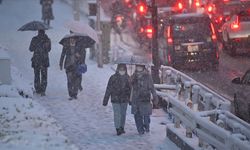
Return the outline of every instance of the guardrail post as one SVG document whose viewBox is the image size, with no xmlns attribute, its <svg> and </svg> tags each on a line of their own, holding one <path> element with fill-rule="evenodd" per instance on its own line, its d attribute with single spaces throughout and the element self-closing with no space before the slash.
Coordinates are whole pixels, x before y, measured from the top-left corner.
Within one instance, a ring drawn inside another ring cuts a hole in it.
<svg viewBox="0 0 250 150">
<path fill-rule="evenodd" d="M 165 80 L 166 84 L 172 84 L 172 80 L 171 75 L 172 71 L 170 70 L 166 70 L 165 73 L 166 73 Z"/>
<path fill-rule="evenodd" d="M 186 103 L 186 105 L 188 101 L 191 100 L 191 83 L 188 81 L 187 80 L 184 84 L 185 94 L 184 95 L 184 99 Z"/>
<path fill-rule="evenodd" d="M 191 138 L 192 138 L 192 129 L 189 127 L 187 127 L 186 130 L 186 137 Z"/>
<path fill-rule="evenodd" d="M 213 96 L 212 94 L 208 93 L 207 92 L 204 96 L 204 100 L 205 104 L 204 109 L 206 110 L 210 110 L 210 106 Z"/>
<path fill-rule="evenodd" d="M 192 96 L 193 110 L 196 111 L 198 110 L 198 106 L 199 96 L 200 87 L 196 85 L 195 84 L 192 88 Z"/>
<path fill-rule="evenodd" d="M 175 116 L 174 120 L 175 126 L 174 124 L 175 128 L 180 128 L 181 120 L 176 116 Z"/>
</svg>

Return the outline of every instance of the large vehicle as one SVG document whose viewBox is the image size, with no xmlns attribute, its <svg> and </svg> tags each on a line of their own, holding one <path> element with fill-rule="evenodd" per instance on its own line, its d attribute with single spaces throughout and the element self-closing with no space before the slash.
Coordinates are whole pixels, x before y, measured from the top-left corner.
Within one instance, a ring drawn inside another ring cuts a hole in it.
<svg viewBox="0 0 250 150">
<path fill-rule="evenodd" d="M 174 67 L 178 67 L 182 66 L 199 68 L 204 65 L 209 66 L 216 70 L 218 69 L 219 60 L 219 56 L 216 35 L 215 30 L 208 15 L 204 14 L 196 13 L 189 13 L 185 14 L 180 14 L 174 15 L 168 20 L 166 22 L 164 30 L 164 37 L 159 40 L 159 45 L 160 55 L 161 61 L 163 65 L 170 65 Z"/>
<path fill-rule="evenodd" d="M 238 50 L 239 51 L 246 52 L 250 53 L 250 12 L 248 11 L 241 11 L 241 12 L 232 16 L 230 20 L 229 20 L 222 26 L 223 46 L 224 50 L 230 54 L 231 56 L 235 56 Z"/>
<path fill-rule="evenodd" d="M 238 77 L 232 80 L 232 82 L 234 85 L 232 86 L 235 91 L 234 96 L 234 104 L 235 112 L 236 116 L 237 116 L 242 119 L 250 123 L 250 70 L 248 70 L 242 78 Z"/>
</svg>

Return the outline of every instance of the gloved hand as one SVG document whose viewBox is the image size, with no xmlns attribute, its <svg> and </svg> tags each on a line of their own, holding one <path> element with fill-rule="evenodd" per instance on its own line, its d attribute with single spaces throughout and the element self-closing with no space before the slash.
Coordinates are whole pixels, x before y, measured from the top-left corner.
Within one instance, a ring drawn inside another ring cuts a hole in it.
<svg viewBox="0 0 250 150">
<path fill-rule="evenodd" d="M 130 100 L 128 104 L 131 106 L 132 103 L 131 102 Z"/>
<path fill-rule="evenodd" d="M 109 104 L 107 103 L 103 103 L 103 106 L 107 106 Z"/>
<path fill-rule="evenodd" d="M 60 70 L 62 70 L 63 69 L 62 65 L 58 65 L 60 66 Z"/>
<path fill-rule="evenodd" d="M 153 109 L 159 109 L 159 104 L 157 100 L 154 100 L 153 103 Z"/>
</svg>

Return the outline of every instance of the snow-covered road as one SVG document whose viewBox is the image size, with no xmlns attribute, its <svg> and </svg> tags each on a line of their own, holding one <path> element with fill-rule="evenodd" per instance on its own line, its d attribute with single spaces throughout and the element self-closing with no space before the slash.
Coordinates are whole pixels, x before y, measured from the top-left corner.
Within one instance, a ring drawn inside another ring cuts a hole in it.
<svg viewBox="0 0 250 150">
<path fill-rule="evenodd" d="M 34 96 L 33 99 L 43 105 L 52 115 L 63 129 L 63 133 L 76 145 L 81 149 L 85 150 L 86 149 L 118 150 L 129 149 L 133 150 L 138 149 L 148 150 L 155 149 L 162 149 L 177 150 L 178 148 L 166 138 L 165 130 L 165 126 L 160 124 L 168 122 L 167 121 L 165 114 L 159 110 L 154 110 L 151 126 L 151 133 L 143 136 L 138 136 L 134 122 L 133 117 L 130 113 L 130 107 L 128 110 L 128 116 L 125 129 L 127 134 L 118 137 L 115 135 L 115 131 L 113 123 L 113 115 L 112 108 L 110 104 L 106 107 L 102 107 L 102 101 L 107 81 L 109 77 L 113 72 L 110 65 L 105 65 L 103 69 L 98 69 L 95 62 L 88 60 L 87 59 L 88 71 L 83 77 L 83 91 L 78 95 L 78 100 L 72 101 L 67 100 L 68 97 L 66 83 L 66 77 L 65 72 L 59 70 L 59 59 L 62 47 L 58 43 L 63 36 L 69 33 L 69 31 L 63 27 L 64 22 L 71 19 L 73 17 L 71 8 L 58 0 L 53 4 L 55 19 L 52 23 L 52 29 L 47 32 L 52 41 L 52 50 L 50 53 L 50 62 L 48 87 L 47 88 L 46 97 L 40 97 Z M 31 53 L 28 50 L 29 45 L 31 38 L 37 33 L 31 32 L 18 32 L 17 29 L 25 23 L 32 20 L 40 20 L 41 16 L 41 8 L 38 1 L 30 0 L 5 0 L 0 7 L 0 33 L 0 42 L 3 46 L 7 47 L 12 58 L 12 65 L 16 66 L 21 72 L 26 80 L 33 84 L 33 71 L 30 64 Z"/>
</svg>

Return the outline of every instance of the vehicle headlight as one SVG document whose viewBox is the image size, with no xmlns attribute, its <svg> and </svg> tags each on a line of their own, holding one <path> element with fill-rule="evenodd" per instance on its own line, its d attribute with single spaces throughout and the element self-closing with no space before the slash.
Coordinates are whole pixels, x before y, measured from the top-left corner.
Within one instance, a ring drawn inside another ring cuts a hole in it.
<svg viewBox="0 0 250 150">
<path fill-rule="evenodd" d="M 177 45 L 176 47 L 175 45 L 175 50 L 181 50 L 181 46 Z"/>
</svg>

